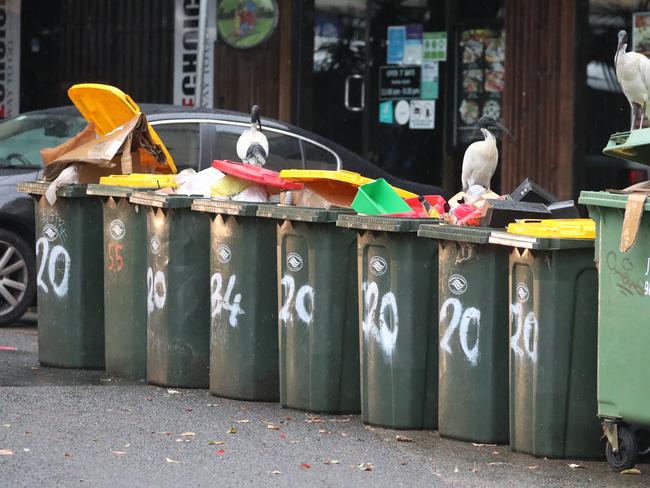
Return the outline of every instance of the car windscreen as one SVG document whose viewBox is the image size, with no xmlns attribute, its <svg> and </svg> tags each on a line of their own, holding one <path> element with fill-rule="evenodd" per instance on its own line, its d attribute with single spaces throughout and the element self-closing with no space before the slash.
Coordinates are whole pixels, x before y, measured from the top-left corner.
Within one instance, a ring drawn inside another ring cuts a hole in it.
<svg viewBox="0 0 650 488">
<path fill-rule="evenodd" d="M 75 135 L 85 127 L 85 121 L 80 115 L 55 113 L 33 113 L 22 115 L 0 122 L 0 167 L 33 168 L 42 166 L 40 150 L 44 148 L 57 146 Z"/>
</svg>

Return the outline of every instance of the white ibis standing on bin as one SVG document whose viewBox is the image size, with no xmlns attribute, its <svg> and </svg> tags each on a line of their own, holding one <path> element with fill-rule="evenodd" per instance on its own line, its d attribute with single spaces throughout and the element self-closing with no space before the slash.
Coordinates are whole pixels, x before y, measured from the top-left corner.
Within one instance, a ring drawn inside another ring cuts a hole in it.
<svg viewBox="0 0 650 488">
<path fill-rule="evenodd" d="M 477 141 L 469 145 L 464 154 L 461 179 L 462 183 L 463 191 L 467 191 L 471 186 L 478 185 L 488 190 L 490 189 L 490 181 L 496 169 L 498 161 L 498 154 L 497 143 L 495 135 L 490 131 L 501 130 L 505 132 L 512 138 L 512 134 L 502 125 L 493 118 L 488 116 L 482 116 L 477 123 L 484 137 L 484 141 Z"/>
<path fill-rule="evenodd" d="M 251 127 L 243 132 L 237 142 L 236 150 L 238 155 L 242 162 L 260 167 L 265 165 L 269 152 L 269 146 L 267 138 L 261 131 L 262 127 L 259 115 L 260 109 L 256 104 L 251 109 Z"/>
<path fill-rule="evenodd" d="M 635 121 L 640 118 L 638 129 L 643 126 L 644 115 L 646 115 L 647 105 L 650 92 L 650 60 L 645 55 L 632 51 L 626 52 L 628 37 L 626 30 L 621 30 L 618 34 L 618 45 L 614 60 L 617 78 L 624 94 L 630 103 L 631 111 L 631 130 L 635 129 Z"/>
</svg>

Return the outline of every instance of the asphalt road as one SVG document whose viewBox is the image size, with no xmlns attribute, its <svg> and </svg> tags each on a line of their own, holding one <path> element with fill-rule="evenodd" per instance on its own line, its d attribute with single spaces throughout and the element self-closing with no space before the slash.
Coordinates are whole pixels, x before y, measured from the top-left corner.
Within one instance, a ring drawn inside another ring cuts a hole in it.
<svg viewBox="0 0 650 488">
<path fill-rule="evenodd" d="M 642 475 L 623 475 L 611 472 L 604 462 L 540 459 L 517 453 L 504 446 L 482 446 L 445 439 L 430 431 L 395 431 L 364 426 L 358 416 L 314 416 L 273 404 L 241 402 L 214 397 L 204 390 L 173 390 L 107 378 L 103 372 L 51 369 L 38 365 L 36 328 L 30 323 L 0 330 L 0 346 L 17 348 L 13 350 L 0 349 L 0 487 L 135 486 L 159 487 L 176 486 L 415 486 L 538 487 L 542 486 L 607 487 L 650 487 L 650 465 L 640 465 Z M 397 434 L 407 438 L 398 441 Z"/>
</svg>

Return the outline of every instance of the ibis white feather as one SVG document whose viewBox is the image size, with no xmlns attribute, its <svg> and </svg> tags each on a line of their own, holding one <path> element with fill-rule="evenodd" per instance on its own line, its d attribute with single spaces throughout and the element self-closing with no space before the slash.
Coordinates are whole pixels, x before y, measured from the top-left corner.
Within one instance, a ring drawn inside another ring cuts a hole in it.
<svg viewBox="0 0 650 488">
<path fill-rule="evenodd" d="M 650 107 L 647 103 L 650 97 L 650 60 L 644 55 L 631 51 L 626 53 L 627 43 L 627 33 L 621 30 L 618 35 L 619 40 L 615 58 L 614 57 L 617 78 L 623 92 L 631 106 L 631 130 L 635 128 L 636 118 L 640 117 L 639 128 L 642 128 L 644 115 L 649 116 Z"/>
<path fill-rule="evenodd" d="M 251 125 L 250 129 L 245 130 L 238 139 L 236 149 L 238 157 L 245 163 L 257 166 L 263 166 L 266 162 L 269 152 L 269 146 L 267 138 L 261 131 L 261 121 L 259 115 L 259 107 L 255 104 L 251 110 Z"/>
<path fill-rule="evenodd" d="M 495 137 L 488 129 L 480 128 L 484 136 L 484 140 L 475 142 L 470 145 L 465 152 L 463 160 L 461 180 L 462 182 L 463 191 L 467 191 L 471 186 L 478 185 L 489 190 L 491 179 L 497 167 L 498 161 L 498 151 Z"/>
</svg>

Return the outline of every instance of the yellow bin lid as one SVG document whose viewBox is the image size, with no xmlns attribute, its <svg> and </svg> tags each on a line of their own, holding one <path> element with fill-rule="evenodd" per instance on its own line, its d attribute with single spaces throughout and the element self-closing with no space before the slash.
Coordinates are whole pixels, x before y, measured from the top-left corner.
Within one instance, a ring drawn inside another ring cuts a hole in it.
<svg viewBox="0 0 650 488">
<path fill-rule="evenodd" d="M 591 219 L 548 219 L 544 220 L 524 219 L 514 223 L 509 224 L 507 228 L 508 233 L 540 237 L 552 238 L 595 239 L 595 221 Z"/>
<path fill-rule="evenodd" d="M 111 175 L 100 178 L 100 184 L 103 185 L 138 188 L 152 188 L 177 187 L 174 175 L 145 174 L 139 173 L 132 173 L 134 174 L 122 175 Z"/>
<path fill-rule="evenodd" d="M 90 83 L 76 84 L 68 89 L 69 98 L 85 119 L 89 122 L 94 122 L 98 135 L 105 135 L 131 119 L 141 111 L 137 104 L 125 93 L 119 89 L 109 85 Z M 151 125 L 149 123 L 149 132 L 154 142 L 160 146 L 166 157 L 171 173 L 175 174 L 177 170 L 172 158 L 164 144 Z"/>
<path fill-rule="evenodd" d="M 331 170 L 300 170 L 295 169 L 291 170 L 281 170 L 280 177 L 284 179 L 306 183 L 310 183 L 325 180 L 339 183 L 355 187 L 355 196 L 357 187 L 376 181 L 363 176 L 358 173 L 344 170 L 333 171 Z M 418 195 L 408 191 L 395 187 L 391 185 L 394 190 L 403 198 L 410 198 L 417 197 Z"/>
</svg>

